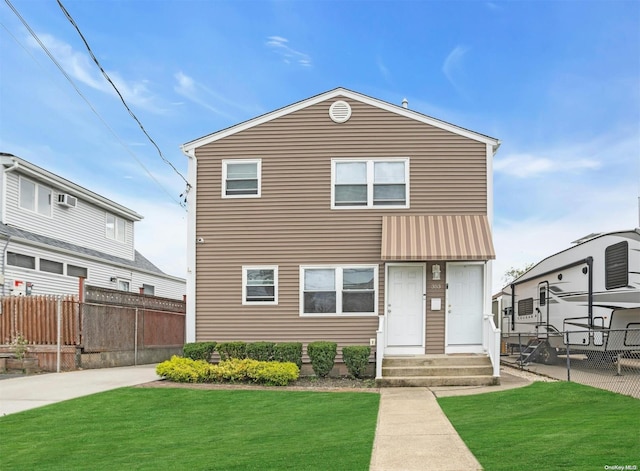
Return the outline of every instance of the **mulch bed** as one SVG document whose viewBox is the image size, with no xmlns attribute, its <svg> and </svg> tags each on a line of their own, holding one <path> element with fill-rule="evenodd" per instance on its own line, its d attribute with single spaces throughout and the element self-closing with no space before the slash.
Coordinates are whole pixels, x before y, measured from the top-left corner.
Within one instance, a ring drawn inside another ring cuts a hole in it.
<svg viewBox="0 0 640 471">
<path fill-rule="evenodd" d="M 236 383 L 179 383 L 166 380 L 159 380 L 139 385 L 136 387 L 175 388 L 183 388 L 207 390 L 227 390 L 231 389 L 240 390 L 276 390 L 299 391 L 347 392 L 367 392 L 378 393 L 380 389 L 375 386 L 375 381 L 372 379 L 357 379 L 345 377 L 331 378 L 302 377 L 287 386 L 267 386 L 258 384 Z"/>
</svg>

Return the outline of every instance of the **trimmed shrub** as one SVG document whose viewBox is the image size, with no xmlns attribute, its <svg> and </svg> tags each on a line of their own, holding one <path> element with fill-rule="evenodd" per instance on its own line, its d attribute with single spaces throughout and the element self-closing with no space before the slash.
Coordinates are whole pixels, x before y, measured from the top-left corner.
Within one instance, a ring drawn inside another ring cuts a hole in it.
<svg viewBox="0 0 640 471">
<path fill-rule="evenodd" d="M 275 342 L 260 342 L 248 343 L 246 347 L 246 357 L 252 359 L 262 361 L 272 361 L 274 358 L 274 350 Z"/>
<path fill-rule="evenodd" d="M 326 377 L 333 368 L 337 351 L 337 344 L 334 342 L 322 341 L 318 341 L 307 344 L 307 353 L 310 359 L 314 373 L 319 377 Z"/>
<path fill-rule="evenodd" d="M 193 360 L 199 360 L 210 361 L 213 352 L 216 346 L 216 342 L 195 342 L 193 343 L 186 343 L 183 348 L 184 357 L 189 358 Z"/>
<path fill-rule="evenodd" d="M 346 346 L 342 348 L 342 356 L 348 371 L 350 375 L 356 378 L 361 378 L 365 375 L 367 367 L 369 363 L 369 359 L 371 352 L 371 348 L 368 346 Z"/>
<path fill-rule="evenodd" d="M 157 375 L 175 382 L 182 382 L 193 383 L 204 382 L 210 377 L 212 365 L 204 360 L 196 360 L 176 356 L 172 356 L 172 358 L 157 365 L 156 370 Z"/>
<path fill-rule="evenodd" d="M 302 365 L 302 343 L 296 342 L 286 342 L 282 343 L 275 343 L 274 349 L 273 360 L 280 362 L 291 362 L 297 365 L 298 369 L 301 369 Z"/>
<path fill-rule="evenodd" d="M 299 378 L 299 368 L 291 362 L 264 362 L 251 359 L 233 359 L 222 361 L 217 365 L 213 365 L 203 360 L 195 360 L 174 356 L 170 360 L 160 363 L 156 368 L 156 373 L 160 376 L 175 382 L 199 383 L 204 382 L 250 382 L 278 386 L 284 386 Z"/>
<path fill-rule="evenodd" d="M 246 358 L 246 349 L 247 345 L 246 342 L 238 341 L 233 342 L 221 342 L 217 344 L 216 349 L 220 355 L 222 361 L 231 359 L 233 358 L 238 359 L 242 359 Z"/>
</svg>

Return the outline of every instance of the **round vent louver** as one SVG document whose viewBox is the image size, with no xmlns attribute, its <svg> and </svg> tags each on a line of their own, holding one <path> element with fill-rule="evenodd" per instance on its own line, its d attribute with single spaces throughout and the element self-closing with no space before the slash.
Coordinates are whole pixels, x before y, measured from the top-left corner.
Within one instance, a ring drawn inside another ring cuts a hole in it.
<svg viewBox="0 0 640 471">
<path fill-rule="evenodd" d="M 330 106 L 329 113 L 330 117 L 334 122 L 339 123 L 344 123 L 350 118 L 351 114 L 351 106 L 346 102 L 341 100 L 335 102 Z"/>
</svg>

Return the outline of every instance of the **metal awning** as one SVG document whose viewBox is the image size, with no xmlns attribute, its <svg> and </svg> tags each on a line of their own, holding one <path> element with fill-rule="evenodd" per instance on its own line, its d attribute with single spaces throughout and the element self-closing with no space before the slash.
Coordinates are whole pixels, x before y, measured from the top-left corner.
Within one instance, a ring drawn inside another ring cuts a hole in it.
<svg viewBox="0 0 640 471">
<path fill-rule="evenodd" d="M 484 260 L 495 259 L 495 251 L 493 245 L 491 231 L 487 216 L 481 215 L 410 215 L 405 216 L 382 216 L 382 237 L 381 260 Z"/>
</svg>

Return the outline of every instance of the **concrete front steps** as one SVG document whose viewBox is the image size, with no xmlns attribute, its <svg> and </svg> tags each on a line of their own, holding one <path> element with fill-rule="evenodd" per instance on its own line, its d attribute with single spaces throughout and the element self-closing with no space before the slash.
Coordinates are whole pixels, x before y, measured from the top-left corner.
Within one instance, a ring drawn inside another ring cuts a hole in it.
<svg viewBox="0 0 640 471">
<path fill-rule="evenodd" d="M 493 369 L 489 356 L 480 354 L 460 354 L 446 355 L 422 355 L 390 356 L 383 358 L 382 371 L 382 378 L 376 379 L 376 386 L 381 387 L 425 387 L 448 386 L 487 386 L 499 384 L 499 377 L 493 377 Z"/>
</svg>

